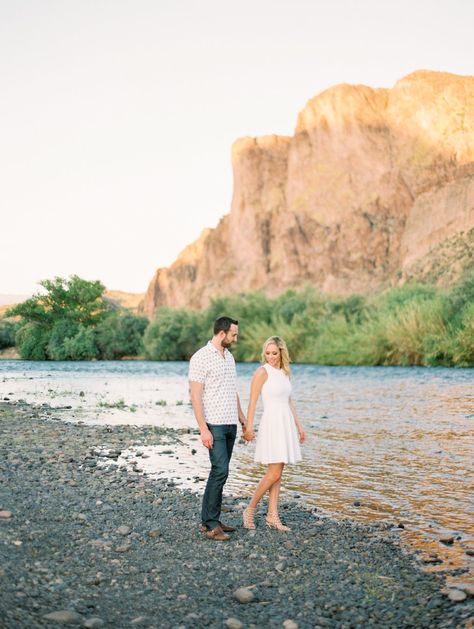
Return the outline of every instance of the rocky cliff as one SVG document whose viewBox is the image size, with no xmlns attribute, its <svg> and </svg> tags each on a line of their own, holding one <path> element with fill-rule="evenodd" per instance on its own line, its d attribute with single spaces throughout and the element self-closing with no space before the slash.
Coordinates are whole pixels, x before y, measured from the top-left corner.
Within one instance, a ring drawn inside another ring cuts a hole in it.
<svg viewBox="0 0 474 629">
<path fill-rule="evenodd" d="M 183 251 L 169 268 L 158 269 L 144 298 L 143 309 L 150 318 L 158 305 L 202 307 L 214 296 L 261 289 L 270 295 L 309 283 L 330 293 L 366 292 L 416 277 L 448 281 L 473 261 L 474 227 L 474 78 L 429 71 L 418 71 L 398 81 L 392 89 L 375 89 L 359 85 L 340 84 L 311 99 L 299 115 L 294 137 L 269 136 L 236 140 L 232 149 L 234 188 L 231 210 L 214 229 L 204 231 L 199 239 Z"/>
</svg>

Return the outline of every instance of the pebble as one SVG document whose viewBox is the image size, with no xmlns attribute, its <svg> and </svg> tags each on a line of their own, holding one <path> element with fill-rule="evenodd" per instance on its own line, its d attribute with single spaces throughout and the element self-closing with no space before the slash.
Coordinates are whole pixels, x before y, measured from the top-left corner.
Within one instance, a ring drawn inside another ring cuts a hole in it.
<svg viewBox="0 0 474 629">
<path fill-rule="evenodd" d="M 115 547 L 115 551 L 120 553 L 124 553 L 129 551 L 131 547 L 131 544 L 124 544 Z"/>
<path fill-rule="evenodd" d="M 12 513 L 11 511 L 3 510 L 1 511 L 0 512 L 0 519 L 8 519 L 12 517 Z"/>
<path fill-rule="evenodd" d="M 131 527 L 125 525 L 119 526 L 116 531 L 117 533 L 118 534 L 122 536 L 126 536 L 130 534 L 131 530 L 132 530 Z"/>
<path fill-rule="evenodd" d="M 439 538 L 439 541 L 446 545 L 450 545 L 454 543 L 454 536 L 450 535 L 446 535 L 448 536 L 443 536 Z"/>
<path fill-rule="evenodd" d="M 448 595 L 448 597 L 451 601 L 456 602 L 462 602 L 467 599 L 467 594 L 463 591 L 455 589 L 450 589 Z"/>
<path fill-rule="evenodd" d="M 154 529 L 148 532 L 148 536 L 152 538 L 157 538 L 161 536 L 161 531 L 158 529 Z"/>
<path fill-rule="evenodd" d="M 58 610 L 43 616 L 44 619 L 59 623 L 79 626 L 83 625 L 84 620 L 83 616 L 74 611 L 68 610 Z"/>
<path fill-rule="evenodd" d="M 242 622 L 237 619 L 233 617 L 231 617 L 224 621 L 224 625 L 229 629 L 243 629 L 244 626 Z"/>
<path fill-rule="evenodd" d="M 284 621 L 283 624 L 284 629 L 298 629 L 298 625 L 295 621 L 291 619 L 288 619 Z"/>
<path fill-rule="evenodd" d="M 244 587 L 240 587 L 234 591 L 233 596 L 239 603 L 244 604 L 254 601 L 255 597 L 254 593 L 249 589 Z"/>
</svg>

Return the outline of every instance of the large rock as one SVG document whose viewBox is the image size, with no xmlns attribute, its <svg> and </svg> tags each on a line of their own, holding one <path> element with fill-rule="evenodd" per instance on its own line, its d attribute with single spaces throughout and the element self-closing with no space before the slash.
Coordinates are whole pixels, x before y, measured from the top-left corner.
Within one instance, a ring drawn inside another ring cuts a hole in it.
<svg viewBox="0 0 474 629">
<path fill-rule="evenodd" d="M 169 268 L 158 269 L 147 291 L 142 308 L 150 318 L 159 305 L 202 307 L 214 296 L 261 289 L 271 295 L 309 283 L 331 293 L 365 292 L 416 277 L 448 283 L 471 261 L 474 222 L 474 78 L 438 72 L 418 71 L 402 79 L 390 90 L 342 84 L 334 87 L 311 99 L 299 115 L 294 137 L 271 136 L 239 139 L 232 148 L 234 187 L 231 211 L 213 230 L 205 230 L 197 241 L 185 249 Z"/>
</svg>

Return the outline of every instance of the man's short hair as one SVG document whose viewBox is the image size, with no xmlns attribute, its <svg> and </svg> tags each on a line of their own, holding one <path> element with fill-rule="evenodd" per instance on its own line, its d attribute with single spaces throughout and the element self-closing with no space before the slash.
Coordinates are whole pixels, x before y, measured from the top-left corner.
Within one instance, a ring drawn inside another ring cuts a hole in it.
<svg viewBox="0 0 474 629">
<path fill-rule="evenodd" d="M 238 325 L 238 321 L 227 316 L 223 316 L 216 319 L 214 323 L 213 331 L 215 336 L 221 331 L 227 333 L 232 325 Z"/>
</svg>

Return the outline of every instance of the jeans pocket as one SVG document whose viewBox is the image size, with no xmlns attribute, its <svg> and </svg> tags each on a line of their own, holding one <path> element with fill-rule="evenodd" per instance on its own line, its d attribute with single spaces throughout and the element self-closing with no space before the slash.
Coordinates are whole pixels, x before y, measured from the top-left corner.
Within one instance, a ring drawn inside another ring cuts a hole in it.
<svg viewBox="0 0 474 629">
<path fill-rule="evenodd" d="M 215 439 L 221 439 L 225 438 L 226 434 L 226 426 L 224 425 L 219 425 L 207 424 L 208 427 L 210 431 L 214 438 Z"/>
</svg>

